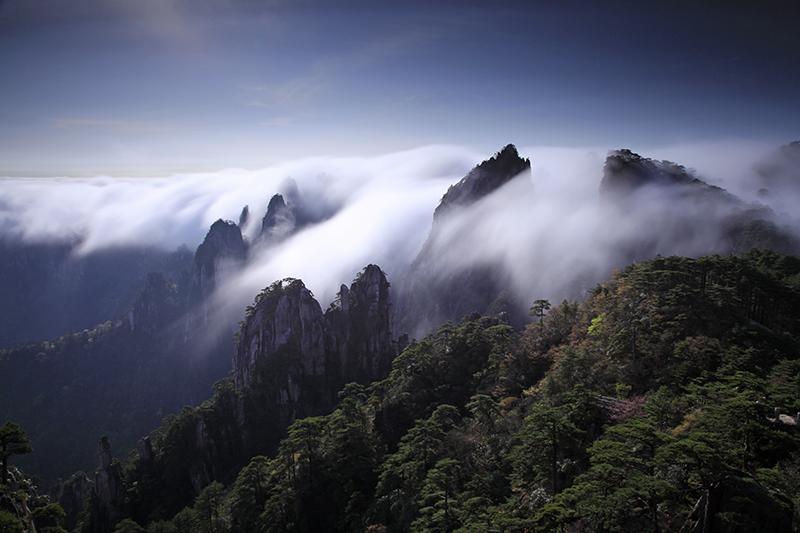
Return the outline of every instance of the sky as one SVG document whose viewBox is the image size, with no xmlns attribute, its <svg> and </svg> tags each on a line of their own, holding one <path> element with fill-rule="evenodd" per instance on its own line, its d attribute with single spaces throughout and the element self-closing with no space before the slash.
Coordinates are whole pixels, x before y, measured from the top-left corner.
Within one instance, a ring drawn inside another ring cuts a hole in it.
<svg viewBox="0 0 800 533">
<path fill-rule="evenodd" d="M 481 2 L 471 1 L 403 2 L 207 0 L 0 0 L 0 176 L 160 175 L 227 168 L 255 168 L 305 156 L 366 157 L 429 145 L 453 145 L 488 154 L 506 144 L 569 147 L 630 147 L 639 151 L 697 142 L 756 141 L 780 145 L 800 137 L 800 2 L 561 2 Z"/>
</svg>

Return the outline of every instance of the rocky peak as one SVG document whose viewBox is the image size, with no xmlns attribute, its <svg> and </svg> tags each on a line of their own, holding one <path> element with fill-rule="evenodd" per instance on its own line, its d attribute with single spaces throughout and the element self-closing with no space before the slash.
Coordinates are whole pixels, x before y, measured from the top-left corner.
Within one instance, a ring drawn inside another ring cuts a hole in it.
<svg viewBox="0 0 800 533">
<path fill-rule="evenodd" d="M 240 387 L 248 385 L 254 381 L 256 368 L 261 363 L 276 357 L 285 356 L 290 359 L 295 371 L 304 374 L 317 375 L 324 372 L 324 324 L 323 314 L 319 304 L 301 280 L 288 278 L 274 283 L 257 296 L 254 304 L 248 308 L 240 329 L 233 363 L 235 384 Z M 296 392 L 290 389 L 289 394 Z"/>
<path fill-rule="evenodd" d="M 434 213 L 434 219 L 442 216 L 456 206 L 467 206 L 496 190 L 520 174 L 530 170 L 531 163 L 529 159 L 520 157 L 514 144 L 508 144 L 491 158 L 479 164 L 457 183 L 451 186 L 442 198 Z"/>
<path fill-rule="evenodd" d="M 471 219 L 457 220 L 459 231 L 446 235 L 441 231 L 443 218 L 460 209 L 473 204 L 507 184 L 519 176 L 530 172 L 531 164 L 529 159 L 520 157 L 514 145 L 509 144 L 491 158 L 479 164 L 457 183 L 451 186 L 434 212 L 434 219 L 430 234 L 412 265 L 408 274 L 402 282 L 405 286 L 399 292 L 398 319 L 402 329 L 421 335 L 429 328 L 449 320 L 459 320 L 466 314 L 474 311 L 489 312 L 492 305 L 506 291 L 508 284 L 502 263 L 474 263 L 454 272 L 452 266 L 444 258 L 451 246 L 460 244 L 457 240 L 468 238 L 473 228 Z"/>
<path fill-rule="evenodd" d="M 276 194 L 270 199 L 266 213 L 262 220 L 261 237 L 270 242 L 279 242 L 291 234 L 297 227 L 298 220 L 296 211 L 293 205 L 287 204 L 282 194 Z"/>
<path fill-rule="evenodd" d="M 195 254 L 195 263 L 194 282 L 201 293 L 206 294 L 213 288 L 221 270 L 228 266 L 238 265 L 246 258 L 247 250 L 240 228 L 233 222 L 220 219 L 212 224 L 203 242 L 198 248 Z"/>
<path fill-rule="evenodd" d="M 646 158 L 628 149 L 610 151 L 605 161 L 603 176 L 600 187 L 601 193 L 606 194 L 627 195 L 641 187 L 650 185 L 659 186 L 668 186 L 693 185 L 708 190 L 721 190 L 707 184 L 698 178 L 683 166 L 669 161 L 659 161 Z"/>
<path fill-rule="evenodd" d="M 233 365 L 235 382 L 238 387 L 246 387 L 262 381 L 260 368 L 269 368 L 269 381 L 279 386 L 278 398 L 281 403 L 301 403 L 302 396 L 312 394 L 308 389 L 309 382 L 322 389 L 312 392 L 315 397 L 324 399 L 316 408 L 323 408 L 334 400 L 340 387 L 351 381 L 369 381 L 385 375 L 396 349 L 392 337 L 388 280 L 379 267 L 369 264 L 349 287 L 343 285 L 336 300 L 324 314 L 315 298 L 300 280 L 288 279 L 274 283 L 258 295 L 253 305 L 248 308 L 239 332 Z"/>
</svg>

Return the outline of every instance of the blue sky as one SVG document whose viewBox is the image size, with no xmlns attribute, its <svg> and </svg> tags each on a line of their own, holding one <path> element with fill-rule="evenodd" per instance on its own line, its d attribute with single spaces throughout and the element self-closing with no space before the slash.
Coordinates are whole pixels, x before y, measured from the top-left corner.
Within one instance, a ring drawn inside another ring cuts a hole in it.
<svg viewBox="0 0 800 533">
<path fill-rule="evenodd" d="M 227 0 L 0 0 L 0 175 L 150 174 L 229 167 L 252 167 L 307 155 L 368 155 L 429 144 L 457 144 L 488 152 L 510 141 L 521 145 L 650 147 L 717 139 L 758 139 L 781 144 L 800 137 L 800 9 L 797 2 L 748 3 L 739 8 L 733 2 L 338 2 Z"/>
</svg>

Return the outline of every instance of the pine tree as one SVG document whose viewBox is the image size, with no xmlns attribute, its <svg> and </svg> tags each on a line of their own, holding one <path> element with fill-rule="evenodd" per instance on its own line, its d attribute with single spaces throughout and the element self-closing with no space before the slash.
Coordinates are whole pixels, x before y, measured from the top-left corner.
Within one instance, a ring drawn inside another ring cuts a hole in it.
<svg viewBox="0 0 800 533">
<path fill-rule="evenodd" d="M 0 459 L 2 462 L 2 480 L 3 484 L 8 484 L 8 459 L 13 455 L 20 455 L 32 452 L 32 448 L 28 437 L 22 427 L 15 423 L 11 422 L 7 422 L 4 426 L 0 427 Z"/>
</svg>

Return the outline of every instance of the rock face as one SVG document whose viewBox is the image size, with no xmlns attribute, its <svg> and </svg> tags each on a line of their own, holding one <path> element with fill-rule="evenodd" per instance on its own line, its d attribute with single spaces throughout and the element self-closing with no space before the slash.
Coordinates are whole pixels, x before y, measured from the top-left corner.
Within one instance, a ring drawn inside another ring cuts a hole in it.
<svg viewBox="0 0 800 533">
<path fill-rule="evenodd" d="M 340 355 L 340 374 L 352 380 L 365 383 L 386 375 L 390 371 L 391 357 L 396 349 L 392 336 L 391 319 L 390 286 L 383 272 L 376 265 L 368 265 L 349 288 L 343 284 L 335 301 L 325 314 L 327 352 Z"/>
<path fill-rule="evenodd" d="M 348 288 L 343 285 L 335 301 L 325 313 L 301 280 L 288 279 L 275 283 L 258 295 L 254 305 L 249 308 L 239 333 L 234 359 L 234 379 L 237 387 L 244 388 L 268 381 L 279 388 L 275 396 L 280 404 L 303 404 L 309 397 L 314 396 L 307 407 L 311 410 L 323 409 L 333 402 L 340 387 L 351 381 L 367 382 L 386 375 L 396 348 L 392 335 L 389 284 L 379 266 L 368 265 Z"/>
<path fill-rule="evenodd" d="M 234 357 L 234 375 L 237 386 L 243 387 L 252 383 L 257 366 L 261 362 L 284 354 L 300 374 L 319 375 L 325 371 L 324 319 L 320 305 L 300 279 L 286 279 L 274 284 L 257 296 L 254 307 L 250 308 L 240 331 L 239 340 Z M 286 391 L 290 397 L 295 395 L 290 376 Z"/>
<path fill-rule="evenodd" d="M 473 234 L 472 221 L 461 221 L 454 232 L 452 225 L 458 214 L 513 181 L 529 179 L 530 160 L 519 155 L 514 145 L 509 144 L 491 158 L 479 164 L 462 179 L 448 189 L 435 210 L 430 234 L 402 284 L 399 318 L 402 330 L 421 335 L 445 321 L 458 320 L 473 312 L 494 314 L 505 313 L 512 322 L 521 322 L 525 315 L 521 310 L 524 305 L 507 297 L 508 277 L 502 265 L 489 261 L 455 265 L 445 258 L 448 251 L 470 240 Z M 451 232 L 445 234 L 444 227 L 449 224 Z"/>
<path fill-rule="evenodd" d="M 276 282 L 261 292 L 247 309 L 239 330 L 233 360 L 233 380 L 223 380 L 216 384 L 214 396 L 199 408 L 185 408 L 175 421 L 169 423 L 167 433 L 180 439 L 181 446 L 177 454 L 157 439 L 140 441 L 135 469 L 126 471 L 127 494 L 126 509 L 135 520 L 144 521 L 152 518 L 153 507 L 170 516 L 189 504 L 214 479 L 230 485 L 238 471 L 254 456 L 273 454 L 290 424 L 298 418 L 324 414 L 334 409 L 343 386 L 354 381 L 363 383 L 385 377 L 398 347 L 392 336 L 390 286 L 379 266 L 368 265 L 349 286 L 343 286 L 334 303 L 324 312 L 312 294 L 299 279 L 287 279 Z M 101 463 L 90 510 L 92 524 L 106 523 L 114 516 L 117 491 L 115 463 L 111 463 L 106 441 L 101 443 Z M 145 498 L 131 487 L 146 486 L 151 492 Z"/>
<path fill-rule="evenodd" d="M 247 248 L 240 229 L 235 223 L 220 219 L 212 224 L 203 242 L 198 248 L 195 254 L 195 268 L 193 281 L 195 288 L 195 292 L 201 295 L 207 295 L 213 290 L 219 277 L 228 269 L 238 267 L 247 257 Z"/>
</svg>

